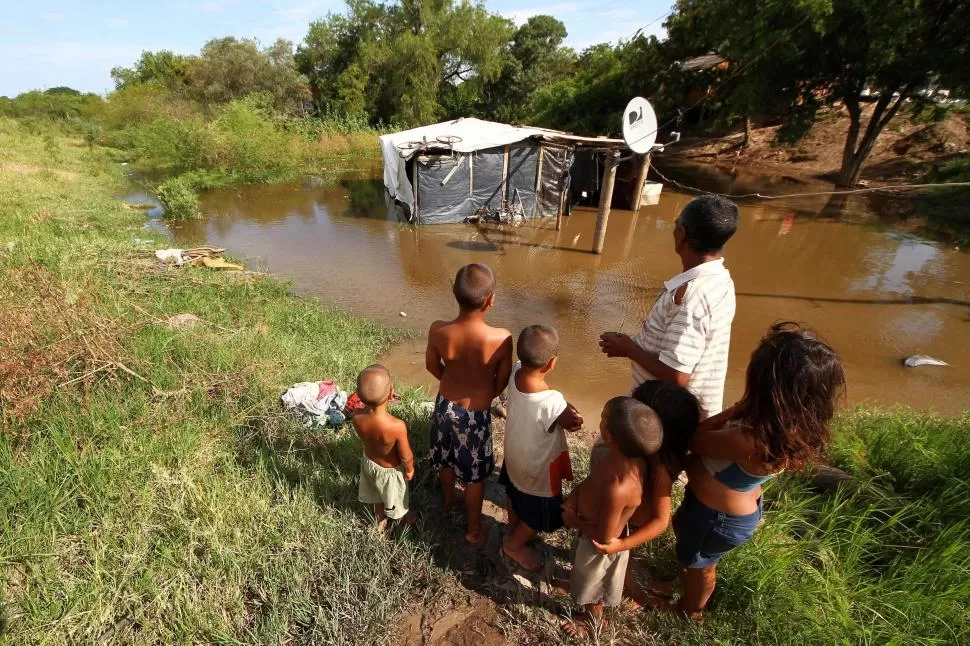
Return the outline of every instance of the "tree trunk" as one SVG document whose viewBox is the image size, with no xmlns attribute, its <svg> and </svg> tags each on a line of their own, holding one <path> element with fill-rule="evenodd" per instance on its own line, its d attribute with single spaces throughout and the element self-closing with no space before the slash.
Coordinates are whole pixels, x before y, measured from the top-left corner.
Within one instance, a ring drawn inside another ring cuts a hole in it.
<svg viewBox="0 0 970 646">
<path fill-rule="evenodd" d="M 843 153 L 842 163 L 837 182 L 838 187 L 852 188 L 857 185 L 863 167 L 879 135 L 891 119 L 895 116 L 914 84 L 908 84 L 898 89 L 899 97 L 893 98 L 897 88 L 884 88 L 876 104 L 860 143 L 859 136 L 861 128 L 861 108 L 857 97 L 846 99 L 845 103 L 850 115 L 850 124 Z"/>
<path fill-rule="evenodd" d="M 752 124 L 750 115 L 745 115 L 744 120 L 744 135 L 743 139 L 741 143 L 741 148 L 746 149 L 750 144 L 751 137 L 752 131 Z"/>
</svg>

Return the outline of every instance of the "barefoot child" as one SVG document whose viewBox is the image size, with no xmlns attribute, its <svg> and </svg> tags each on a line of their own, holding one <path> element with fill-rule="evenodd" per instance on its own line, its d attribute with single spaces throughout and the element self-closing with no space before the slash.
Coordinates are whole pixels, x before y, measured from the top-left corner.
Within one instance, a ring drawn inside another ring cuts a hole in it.
<svg viewBox="0 0 970 646">
<path fill-rule="evenodd" d="M 414 476 L 414 463 L 405 423 L 388 412 L 386 408 L 391 389 L 390 374 L 384 366 L 376 364 L 370 366 L 360 373 L 357 382 L 357 394 L 365 407 L 352 415 L 351 421 L 363 444 L 359 489 L 359 502 L 374 505 L 374 512 L 379 529 L 383 530 L 388 519 L 399 520 L 404 524 L 410 523 L 414 515 L 409 510 L 409 495 L 407 483 Z"/>
<path fill-rule="evenodd" d="M 465 538 L 468 543 L 480 543 L 485 537 L 481 516 L 485 480 L 494 468 L 490 408 L 492 400 L 506 387 L 512 369 L 512 337 L 508 330 L 489 326 L 483 319 L 494 303 L 495 278 L 490 268 L 482 264 L 470 264 L 461 268 L 455 278 L 453 292 L 459 307 L 458 317 L 450 321 L 436 321 L 431 325 L 426 353 L 426 369 L 440 381 L 430 432 L 430 455 L 432 467 L 438 469 L 445 510 L 450 508 L 456 500 L 455 480 L 464 485 L 468 518 Z"/>
<path fill-rule="evenodd" d="M 673 484 L 686 464 L 689 442 L 700 421 L 701 413 L 697 398 L 685 388 L 657 380 L 648 380 L 638 386 L 633 393 L 633 397 L 656 412 L 664 429 L 662 446 L 648 461 L 651 480 L 645 484 L 646 490 L 642 502 L 629 522 L 630 534 L 609 544 L 602 544 L 594 541 L 594 545 L 601 554 L 607 555 L 632 549 L 655 538 L 665 531 L 670 522 L 672 503 L 671 495 Z M 623 591 L 638 605 L 645 605 L 653 601 L 634 579 L 632 567 L 628 567 Z M 667 585 L 654 583 L 649 589 L 652 594 L 667 594 Z"/>
<path fill-rule="evenodd" d="M 592 542 L 608 545 L 621 538 L 628 522 L 642 502 L 645 481 L 649 478 L 648 458 L 661 447 L 663 432 L 659 418 L 650 408 L 630 397 L 615 397 L 607 402 L 601 416 L 600 431 L 608 451 L 592 469 L 588 477 L 572 491 L 564 507 L 564 518 L 570 526 L 580 531 L 570 582 L 570 592 L 577 604 L 582 606 L 595 624 L 601 619 L 604 606 L 612 607 L 620 605 L 629 552 L 623 551 L 609 555 L 600 554 Z M 565 626 L 569 633 L 586 633 L 591 626 L 577 622 Z"/>
<path fill-rule="evenodd" d="M 533 325 L 522 330 L 517 341 L 517 354 L 520 361 L 513 367 L 512 376 L 508 383 L 507 420 L 504 444 L 504 460 L 499 482 L 505 485 L 508 498 L 509 534 L 503 541 L 503 552 L 527 571 L 538 571 L 542 564 L 539 556 L 526 545 L 539 532 L 552 532 L 563 526 L 561 480 L 573 478 L 564 430 L 575 431 L 582 427 L 582 418 L 573 406 L 568 404 L 561 393 L 550 388 L 545 380 L 556 364 L 559 348 L 559 336 L 554 328 L 542 325 Z"/>
</svg>

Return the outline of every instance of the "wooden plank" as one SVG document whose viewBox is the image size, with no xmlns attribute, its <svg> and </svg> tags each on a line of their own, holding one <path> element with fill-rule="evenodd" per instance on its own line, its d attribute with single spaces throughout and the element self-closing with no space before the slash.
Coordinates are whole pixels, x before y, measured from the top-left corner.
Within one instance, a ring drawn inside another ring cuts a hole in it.
<svg viewBox="0 0 970 646">
<path fill-rule="evenodd" d="M 542 177 L 542 171 L 544 152 L 544 147 L 540 145 L 539 147 L 536 182 L 535 195 L 535 208 L 533 217 L 541 217 L 541 199 Z"/>
<path fill-rule="evenodd" d="M 618 152 L 608 156 L 601 189 L 600 201 L 594 236 L 593 254 L 601 254 L 604 246 L 606 233 L 611 207 L 619 156 Z"/>
<path fill-rule="evenodd" d="M 508 175 L 510 156 L 510 145 L 505 145 L 504 148 L 503 169 L 502 182 L 502 199 L 507 201 L 508 197 L 507 193 L 508 185 Z"/>
<path fill-rule="evenodd" d="M 636 181 L 634 185 L 635 191 L 631 200 L 631 210 L 638 212 L 642 202 L 642 193 L 647 179 L 650 163 L 650 154 L 642 155 L 641 163 Z"/>
</svg>

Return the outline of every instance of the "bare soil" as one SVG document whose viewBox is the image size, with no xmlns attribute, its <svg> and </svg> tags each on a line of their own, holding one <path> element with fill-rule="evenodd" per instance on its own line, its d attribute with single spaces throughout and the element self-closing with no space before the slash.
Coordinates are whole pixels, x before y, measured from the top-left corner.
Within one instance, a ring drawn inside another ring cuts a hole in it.
<svg viewBox="0 0 970 646">
<path fill-rule="evenodd" d="M 833 179 L 839 170 L 849 122 L 848 112 L 843 107 L 835 107 L 824 111 L 807 135 L 794 145 L 777 144 L 776 137 L 780 124 L 755 124 L 748 147 L 742 149 L 743 127 L 739 126 L 722 136 L 686 137 L 666 151 L 665 155 L 677 159 L 742 167 L 762 174 Z M 873 185 L 919 181 L 930 167 L 970 153 L 970 122 L 965 114 L 951 113 L 938 123 L 917 123 L 903 110 L 881 133 L 862 173 L 862 180 Z M 864 126 L 872 109 L 867 106 L 862 117 Z"/>
</svg>

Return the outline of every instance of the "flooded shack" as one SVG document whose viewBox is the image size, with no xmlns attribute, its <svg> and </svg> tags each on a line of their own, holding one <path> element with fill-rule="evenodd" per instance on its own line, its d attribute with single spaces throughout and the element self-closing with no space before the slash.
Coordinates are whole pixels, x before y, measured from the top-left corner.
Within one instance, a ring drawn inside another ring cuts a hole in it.
<svg viewBox="0 0 970 646">
<path fill-rule="evenodd" d="M 420 224 L 458 223 L 486 219 L 504 222 L 540 218 L 557 218 L 557 229 L 575 204 L 599 204 L 605 217 L 611 207 L 635 210 L 639 207 L 651 154 L 640 155 L 630 154 L 623 140 L 603 137 L 585 137 L 548 129 L 516 126 L 470 118 L 462 118 L 386 135 L 379 138 L 384 164 L 383 179 L 388 195 L 404 212 L 409 221 Z"/>
</svg>

